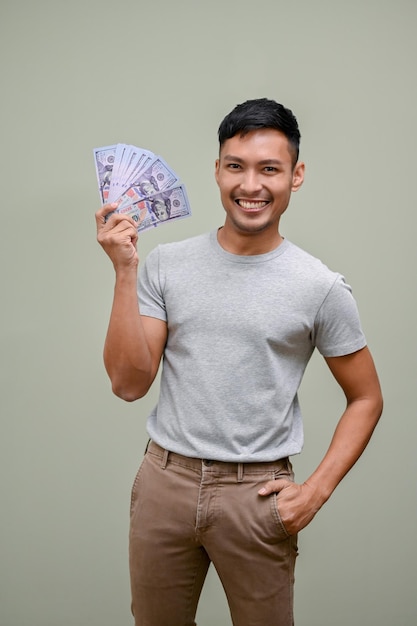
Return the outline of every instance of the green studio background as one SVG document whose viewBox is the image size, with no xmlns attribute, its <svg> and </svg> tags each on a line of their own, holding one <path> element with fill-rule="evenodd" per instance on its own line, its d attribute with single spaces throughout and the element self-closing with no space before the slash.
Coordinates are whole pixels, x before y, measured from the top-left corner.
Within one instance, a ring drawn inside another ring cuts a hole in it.
<svg viewBox="0 0 417 626">
<path fill-rule="evenodd" d="M 378 367 L 385 396 L 385 413 L 368 450 L 310 526 L 301 534 L 295 600 L 297 626 L 413 626 L 416 622 L 416 447 L 415 390 L 416 311 L 415 196 L 417 94 L 415 77 L 417 4 L 411 0 L 337 0 L 191 1 L 2 0 L 0 5 L 2 230 L 1 257 L 0 626 L 127 626 L 131 624 L 127 553 L 129 492 L 146 443 L 145 419 L 158 394 L 156 386 L 147 398 L 128 405 L 112 395 L 102 362 L 102 349 L 112 299 L 113 269 L 95 240 L 94 213 L 99 204 L 91 149 L 116 142 L 134 143 L 161 154 L 186 182 L 194 217 L 141 235 L 139 246 L 142 259 L 158 243 L 187 237 L 219 226 L 224 218 L 213 176 L 218 123 L 235 104 L 249 98 L 267 96 L 283 102 L 295 111 L 302 131 L 302 157 L 307 163 L 306 181 L 283 219 L 282 233 L 342 273 L 353 286 L 367 337 Z M 307 477 L 324 453 L 344 403 L 321 358 L 313 358 L 301 392 L 306 434 L 305 451 L 294 462 L 299 482 Z M 231 625 L 221 585 L 211 572 L 198 611 L 198 626 Z"/>
</svg>

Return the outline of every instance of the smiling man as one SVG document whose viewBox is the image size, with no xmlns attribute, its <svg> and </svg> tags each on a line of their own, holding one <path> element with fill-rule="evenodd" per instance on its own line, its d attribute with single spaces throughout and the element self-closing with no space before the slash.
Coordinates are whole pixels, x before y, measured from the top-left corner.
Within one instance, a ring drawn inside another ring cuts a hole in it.
<svg viewBox="0 0 417 626">
<path fill-rule="evenodd" d="M 377 374 L 360 325 L 356 304 L 343 277 L 281 236 L 278 226 L 292 195 L 303 184 L 304 164 L 298 160 L 300 133 L 293 113 L 273 100 L 259 99 L 239 104 L 222 122 L 219 129 L 220 153 L 214 170 L 226 216 L 224 226 L 208 234 L 156 248 L 141 265 L 137 296 L 137 231 L 133 219 L 115 213 L 105 220 L 115 207 L 107 204 L 96 213 L 98 239 L 114 264 L 116 275 L 114 300 L 103 358 L 115 393 L 129 402 L 146 395 L 163 360 L 159 400 L 147 421 L 150 443 L 134 483 L 131 502 L 130 559 L 132 606 L 136 626 L 192 626 L 208 567 L 213 563 L 224 586 L 234 626 L 293 626 L 293 586 L 298 534 L 313 518 L 363 452 L 382 411 L 382 399 Z M 346 406 L 325 456 L 302 485 L 295 482 L 289 457 L 302 451 L 303 429 L 297 392 L 310 357 L 317 347 L 346 396 Z"/>
<path fill-rule="evenodd" d="M 216 162 L 216 179 L 220 190 L 222 202 L 227 215 L 225 224 L 219 235 L 219 241 L 223 247 L 239 254 L 255 254 L 268 252 L 278 246 L 282 240 L 278 228 L 280 218 L 288 206 L 291 193 L 298 190 L 304 180 L 304 163 L 295 161 L 294 149 L 285 134 L 273 128 L 267 128 L 247 131 L 229 138 L 223 136 L 221 127 L 220 132 L 220 157 Z M 230 238 L 229 244 L 225 243 Z"/>
</svg>

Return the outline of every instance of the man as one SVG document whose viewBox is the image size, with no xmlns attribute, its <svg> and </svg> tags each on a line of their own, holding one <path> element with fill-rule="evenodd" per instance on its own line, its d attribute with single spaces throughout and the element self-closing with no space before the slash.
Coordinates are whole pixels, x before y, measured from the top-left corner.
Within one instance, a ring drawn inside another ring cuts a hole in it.
<svg viewBox="0 0 417 626">
<path fill-rule="evenodd" d="M 261 99 L 239 104 L 223 121 L 219 129 L 220 150 L 214 171 L 226 215 L 223 227 L 205 235 L 157 247 L 141 266 L 138 314 L 136 226 L 130 218 L 115 214 L 105 221 L 115 205 L 104 206 L 96 214 L 99 241 L 113 262 L 116 273 L 114 302 L 103 357 L 115 394 L 130 402 L 147 394 L 163 358 L 160 399 L 147 421 L 151 441 L 134 484 L 131 507 L 130 560 L 133 610 L 136 626 L 193 626 L 198 600 L 210 561 L 214 564 L 226 592 L 234 626 L 289 626 L 293 624 L 293 583 L 297 533 L 309 523 L 364 450 L 382 411 L 382 400 L 377 375 L 360 326 L 355 302 L 343 278 L 281 236 L 278 225 L 292 194 L 303 184 L 304 164 L 298 160 L 300 133 L 293 113 L 273 100 Z M 303 437 L 297 393 L 306 364 L 317 346 L 348 401 L 327 453 L 305 483 L 295 484 L 288 456 L 301 452 Z"/>
</svg>

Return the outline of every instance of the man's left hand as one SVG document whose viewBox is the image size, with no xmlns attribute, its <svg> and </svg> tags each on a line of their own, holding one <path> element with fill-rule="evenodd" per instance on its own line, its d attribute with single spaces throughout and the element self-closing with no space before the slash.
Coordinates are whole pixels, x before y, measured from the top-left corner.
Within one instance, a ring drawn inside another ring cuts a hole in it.
<svg viewBox="0 0 417 626">
<path fill-rule="evenodd" d="M 308 483 L 298 484 L 285 479 L 269 480 L 258 492 L 260 496 L 266 496 L 277 493 L 277 505 L 281 519 L 289 535 L 294 535 L 309 524 L 321 506 L 319 499 L 313 488 L 308 485 Z"/>
</svg>

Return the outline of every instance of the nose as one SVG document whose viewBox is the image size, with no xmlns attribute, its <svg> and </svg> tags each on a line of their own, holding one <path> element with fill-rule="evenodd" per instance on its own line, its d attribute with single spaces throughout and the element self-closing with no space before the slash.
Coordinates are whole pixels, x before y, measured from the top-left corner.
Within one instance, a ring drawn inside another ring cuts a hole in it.
<svg viewBox="0 0 417 626">
<path fill-rule="evenodd" d="M 249 196 L 253 195 L 261 190 L 262 184 L 257 172 L 248 168 L 244 173 L 242 177 L 241 184 L 241 189 L 243 193 Z"/>
</svg>

